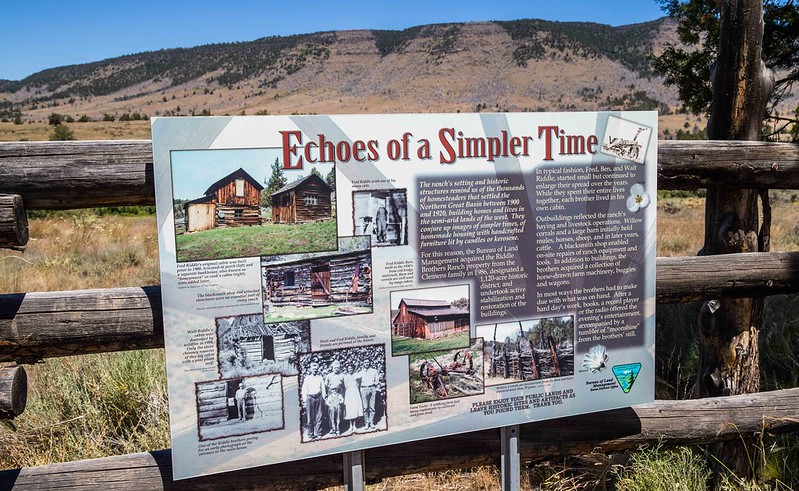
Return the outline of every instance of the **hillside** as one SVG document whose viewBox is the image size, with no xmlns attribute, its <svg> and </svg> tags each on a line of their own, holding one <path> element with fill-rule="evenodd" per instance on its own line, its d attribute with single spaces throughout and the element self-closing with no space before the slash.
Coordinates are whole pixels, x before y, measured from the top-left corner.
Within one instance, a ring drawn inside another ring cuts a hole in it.
<svg viewBox="0 0 799 491">
<path fill-rule="evenodd" d="M 264 38 L 253 41 L 164 50 L 129 55 L 91 63 L 47 69 L 19 81 L 0 81 L 0 118 L 11 120 L 19 111 L 23 121 L 43 121 L 53 112 L 78 118 L 84 114 L 93 120 L 134 114 L 144 116 L 187 115 L 396 112 L 444 112 L 490 110 L 517 111 L 622 109 L 659 109 L 664 112 L 677 105 L 676 90 L 663 87 L 661 79 L 652 76 L 648 55 L 676 39 L 675 24 L 666 18 L 646 23 L 618 27 L 589 23 L 565 23 L 534 20 L 428 25 L 399 31 L 359 30 Z"/>
</svg>

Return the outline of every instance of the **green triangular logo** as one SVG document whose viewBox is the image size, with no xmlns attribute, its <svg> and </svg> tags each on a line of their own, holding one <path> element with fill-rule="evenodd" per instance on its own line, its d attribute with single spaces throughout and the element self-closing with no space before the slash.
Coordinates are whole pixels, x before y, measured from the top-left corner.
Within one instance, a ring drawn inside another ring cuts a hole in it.
<svg viewBox="0 0 799 491">
<path fill-rule="evenodd" d="M 628 364 L 625 364 L 613 366 L 612 370 L 617 381 L 625 394 L 629 393 L 641 369 L 642 365 L 641 363 L 632 363 Z"/>
</svg>

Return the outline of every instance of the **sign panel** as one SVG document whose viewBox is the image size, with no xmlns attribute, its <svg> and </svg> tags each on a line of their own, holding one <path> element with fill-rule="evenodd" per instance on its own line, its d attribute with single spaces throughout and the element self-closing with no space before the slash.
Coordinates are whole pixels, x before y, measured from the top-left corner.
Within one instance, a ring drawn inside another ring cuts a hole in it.
<svg viewBox="0 0 799 491">
<path fill-rule="evenodd" d="M 174 475 L 177 479 L 303 458 L 639 404 L 654 400 L 654 345 L 657 116 L 653 111 L 608 113 L 545 113 L 156 118 L 152 126 Z"/>
</svg>

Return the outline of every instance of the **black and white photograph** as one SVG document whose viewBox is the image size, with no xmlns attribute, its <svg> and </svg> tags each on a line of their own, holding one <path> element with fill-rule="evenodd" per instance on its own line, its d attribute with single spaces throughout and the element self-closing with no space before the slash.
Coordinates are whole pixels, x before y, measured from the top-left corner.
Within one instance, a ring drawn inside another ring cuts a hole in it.
<svg viewBox="0 0 799 491">
<path fill-rule="evenodd" d="M 282 383 L 282 375 L 277 373 L 258 376 L 235 378 L 195 383 L 195 387 L 198 419 L 198 431 L 200 441 L 285 429 Z"/>
<path fill-rule="evenodd" d="M 409 373 L 410 403 L 414 404 L 439 400 L 482 394 L 484 393 L 484 372 L 483 341 L 480 337 L 472 340 L 467 349 L 455 349 L 425 353 L 411 354 L 409 358 Z"/>
<path fill-rule="evenodd" d="M 300 355 L 300 366 L 299 383 L 300 387 L 301 441 L 305 443 L 323 439 L 349 437 L 354 435 L 387 430 L 386 387 L 386 363 L 385 344 L 365 346 L 308 353 Z"/>
<path fill-rule="evenodd" d="M 260 313 L 217 318 L 216 323 L 218 368 L 221 378 L 229 378 L 256 375 L 267 373 L 280 373 L 284 376 L 296 376 L 298 372 L 298 353 L 310 351 L 310 321 L 298 321 L 271 323 L 264 323 L 264 314 Z"/>
<path fill-rule="evenodd" d="M 368 235 L 372 237 L 372 247 L 378 247 L 408 245 L 407 194 L 405 189 L 382 189 L 378 190 L 357 191 L 353 192 L 353 217 L 354 235 Z"/>
<path fill-rule="evenodd" d="M 339 237 L 339 248 L 336 252 L 320 254 L 304 254 L 262 258 L 263 315 L 266 323 L 291 321 L 372 313 L 372 257 L 369 237 L 365 236 Z"/>
<path fill-rule="evenodd" d="M 560 316 L 547 318 L 523 320 L 499 324 L 477 325 L 477 335 L 485 338 L 485 358 L 488 366 L 486 384 L 490 386 L 525 381 L 569 376 L 574 374 L 574 316 Z"/>
</svg>

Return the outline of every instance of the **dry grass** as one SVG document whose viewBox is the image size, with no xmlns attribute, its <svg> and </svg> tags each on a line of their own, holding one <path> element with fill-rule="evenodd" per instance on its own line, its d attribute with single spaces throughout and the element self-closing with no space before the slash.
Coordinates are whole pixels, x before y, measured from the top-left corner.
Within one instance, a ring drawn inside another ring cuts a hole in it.
<svg viewBox="0 0 799 491">
<path fill-rule="evenodd" d="M 704 234 L 704 200 L 699 198 L 662 199 L 658 204 L 657 233 L 657 256 L 685 256 L 695 255 L 702 246 Z"/>
<path fill-rule="evenodd" d="M 163 350 L 150 350 L 55 359 L 26 369 L 29 379 L 28 407 L 21 416 L 0 426 L 0 468 L 15 468 L 167 448 L 169 444 L 169 431 Z"/>
<path fill-rule="evenodd" d="M 169 446 L 166 382 L 163 349 L 54 359 L 42 364 L 26 366 L 29 382 L 28 404 L 24 413 L 13 421 L 0 426 L 0 468 L 13 468 L 165 448 Z M 0 292 L 4 293 L 152 285 L 158 283 L 157 244 L 154 217 L 100 216 L 84 211 L 59 214 L 50 218 L 30 219 L 31 240 L 25 253 L 0 250 Z"/>
<path fill-rule="evenodd" d="M 704 234 L 704 213 L 705 203 L 703 198 L 668 198 L 659 200 L 658 207 L 657 232 L 657 256 L 695 256 L 703 246 Z M 799 197 L 788 192 L 772 193 L 771 203 L 772 209 L 771 242 L 770 251 L 799 251 L 799 201 Z"/>
<path fill-rule="evenodd" d="M 376 484 L 368 486 L 369 491 L 414 491 L 423 489 L 433 491 L 451 491 L 492 490 L 500 488 L 501 482 L 498 470 L 493 467 L 480 467 L 465 471 L 455 470 L 394 477 L 385 479 Z"/>
<path fill-rule="evenodd" d="M 76 140 L 102 140 L 151 139 L 150 121 L 101 122 L 74 123 L 66 124 L 73 132 Z M 49 141 L 54 127 L 44 122 L 33 122 L 17 125 L 10 122 L 0 123 L 0 141 Z"/>
<path fill-rule="evenodd" d="M 157 240 L 155 217 L 128 217 L 112 216 L 100 217 L 89 212 L 78 212 L 42 219 L 30 220 L 30 240 L 26 252 L 0 251 L 0 292 L 6 293 L 154 285 L 159 283 Z"/>
</svg>

